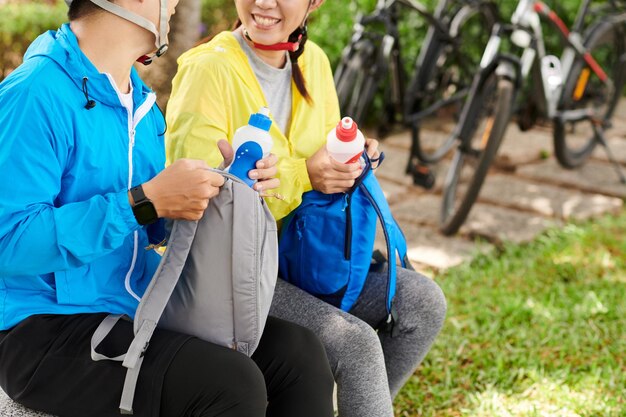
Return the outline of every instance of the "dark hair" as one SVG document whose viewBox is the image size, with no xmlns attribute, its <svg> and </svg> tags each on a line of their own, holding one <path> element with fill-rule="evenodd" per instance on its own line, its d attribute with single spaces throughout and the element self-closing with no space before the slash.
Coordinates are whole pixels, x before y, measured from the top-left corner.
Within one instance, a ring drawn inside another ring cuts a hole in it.
<svg viewBox="0 0 626 417">
<path fill-rule="evenodd" d="M 97 12 L 103 10 L 95 4 L 89 0 L 73 0 L 69 6 L 68 15 L 68 19 L 71 21 L 79 19 Z"/>
<path fill-rule="evenodd" d="M 288 53 L 292 66 L 292 78 L 300 95 L 310 104 L 312 104 L 312 99 L 306 87 L 306 81 L 300 68 L 297 61 L 300 56 L 304 53 L 305 44 L 308 38 L 307 33 L 306 21 L 303 26 L 295 30 L 289 37 L 289 42 L 295 42 L 302 34 L 299 47 L 297 51 Z M 239 28 L 242 24 L 241 20 L 238 18 L 233 26 L 233 30 Z"/>
</svg>

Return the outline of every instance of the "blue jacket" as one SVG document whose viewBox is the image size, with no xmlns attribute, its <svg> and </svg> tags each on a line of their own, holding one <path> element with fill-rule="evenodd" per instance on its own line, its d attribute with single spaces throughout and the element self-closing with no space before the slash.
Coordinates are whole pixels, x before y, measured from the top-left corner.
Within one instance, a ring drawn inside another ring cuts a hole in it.
<svg viewBox="0 0 626 417">
<path fill-rule="evenodd" d="M 164 168 L 164 119 L 155 104 L 155 95 L 142 82 L 134 70 L 131 75 L 133 88 L 134 110 L 132 116 L 121 103 L 116 89 L 106 74 L 101 74 L 80 50 L 75 36 L 68 25 L 43 34 L 28 49 L 23 64 L 0 84 L 0 329 L 9 329 L 32 314 L 67 314 L 97 312 L 124 313 L 133 316 L 139 300 L 159 262 L 159 254 L 146 248 L 150 241 L 160 241 L 163 227 L 143 228 L 136 222 L 127 198 L 128 189 L 151 179 Z M 87 96 L 97 103 L 93 109 L 85 109 Z"/>
</svg>

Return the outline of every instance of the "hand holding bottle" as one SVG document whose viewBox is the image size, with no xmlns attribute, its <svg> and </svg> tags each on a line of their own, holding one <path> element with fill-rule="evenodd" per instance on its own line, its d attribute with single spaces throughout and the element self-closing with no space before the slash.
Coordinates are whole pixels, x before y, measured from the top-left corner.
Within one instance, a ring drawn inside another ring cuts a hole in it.
<svg viewBox="0 0 626 417">
<path fill-rule="evenodd" d="M 313 189 L 320 192 L 327 194 L 346 192 L 354 185 L 356 178 L 358 178 L 362 171 L 361 166 L 359 162 L 347 163 L 342 163 L 337 161 L 330 156 L 325 146 L 322 146 L 317 152 L 306 161 L 307 170 Z"/>
<path fill-rule="evenodd" d="M 230 173 L 240 178 L 247 184 L 253 188 L 258 179 L 268 179 L 269 172 L 255 172 L 256 178 L 251 177 L 255 168 L 260 169 L 266 169 L 276 163 L 269 159 L 273 141 L 269 133 L 272 121 L 269 117 L 269 108 L 263 107 L 259 112 L 251 115 L 248 124 L 237 129 L 233 138 L 234 159 L 232 165 L 227 169 Z M 257 166 L 260 162 L 262 166 Z"/>
</svg>

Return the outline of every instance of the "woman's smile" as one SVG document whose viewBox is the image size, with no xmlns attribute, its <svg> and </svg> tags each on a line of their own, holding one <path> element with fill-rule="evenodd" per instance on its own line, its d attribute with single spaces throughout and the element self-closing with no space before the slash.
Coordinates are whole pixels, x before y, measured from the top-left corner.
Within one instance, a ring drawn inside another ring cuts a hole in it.
<svg viewBox="0 0 626 417">
<path fill-rule="evenodd" d="M 252 17 L 257 27 L 261 29 L 269 29 L 277 25 L 281 20 L 281 19 L 276 18 L 268 16 L 264 16 L 259 14 L 252 14 Z"/>
</svg>

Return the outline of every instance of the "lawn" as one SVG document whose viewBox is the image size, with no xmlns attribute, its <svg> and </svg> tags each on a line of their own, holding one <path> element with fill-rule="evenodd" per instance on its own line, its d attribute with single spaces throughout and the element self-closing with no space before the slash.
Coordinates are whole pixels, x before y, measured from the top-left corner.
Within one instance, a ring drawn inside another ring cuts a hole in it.
<svg viewBox="0 0 626 417">
<path fill-rule="evenodd" d="M 423 364 L 396 399 L 396 416 L 477 416 L 481 417 L 518 416 L 523 417 L 626 416 L 626 212 L 618 217 L 607 217 L 591 222 L 571 225 L 545 233 L 531 244 L 506 246 L 499 253 L 479 256 L 469 264 L 458 267 L 436 277 L 447 296 L 449 308 L 444 329 Z"/>
</svg>

